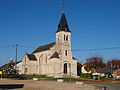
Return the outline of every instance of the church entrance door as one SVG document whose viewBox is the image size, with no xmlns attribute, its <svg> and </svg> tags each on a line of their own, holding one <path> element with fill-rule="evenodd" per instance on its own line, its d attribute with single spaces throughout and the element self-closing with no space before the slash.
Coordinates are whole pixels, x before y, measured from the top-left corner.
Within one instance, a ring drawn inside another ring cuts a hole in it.
<svg viewBox="0 0 120 90">
<path fill-rule="evenodd" d="M 65 63 L 64 66 L 64 74 L 67 74 L 67 63 Z"/>
</svg>

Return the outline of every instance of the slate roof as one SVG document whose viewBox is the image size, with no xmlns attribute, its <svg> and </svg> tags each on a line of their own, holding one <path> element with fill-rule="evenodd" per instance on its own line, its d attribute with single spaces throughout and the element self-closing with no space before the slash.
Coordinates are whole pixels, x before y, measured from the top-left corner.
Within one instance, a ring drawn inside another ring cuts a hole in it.
<svg viewBox="0 0 120 90">
<path fill-rule="evenodd" d="M 76 58 L 72 57 L 72 59 L 77 60 Z"/>
<path fill-rule="evenodd" d="M 59 58 L 59 54 L 56 52 L 49 58 Z"/>
<path fill-rule="evenodd" d="M 53 43 L 47 44 L 39 47 L 31 53 L 33 53 L 42 52 L 40 51 L 50 50 L 50 46 L 51 47 L 56 44 L 55 43 L 54 41 Z"/>
<path fill-rule="evenodd" d="M 29 59 L 30 60 L 37 61 L 37 60 L 34 54 L 26 54 Z"/>
<path fill-rule="evenodd" d="M 17 64 L 21 62 L 23 61 L 18 61 Z"/>
<path fill-rule="evenodd" d="M 56 33 L 61 31 L 70 32 L 71 32 L 68 26 L 66 18 L 65 13 L 62 13 L 62 16 L 58 25 L 58 31 L 57 29 Z"/>
</svg>

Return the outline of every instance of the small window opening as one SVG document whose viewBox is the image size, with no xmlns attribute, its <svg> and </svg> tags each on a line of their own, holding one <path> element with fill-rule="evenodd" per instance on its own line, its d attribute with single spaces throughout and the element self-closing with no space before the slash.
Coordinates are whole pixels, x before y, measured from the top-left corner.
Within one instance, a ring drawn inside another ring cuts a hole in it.
<svg viewBox="0 0 120 90">
<path fill-rule="evenodd" d="M 46 57 L 46 64 L 47 62 L 47 55 Z"/>
<path fill-rule="evenodd" d="M 66 37 L 66 41 L 68 41 L 68 34 Z"/>
<path fill-rule="evenodd" d="M 65 52 L 66 57 L 68 53 L 67 54 L 67 49 Z"/>
<path fill-rule="evenodd" d="M 65 34 L 64 37 L 64 42 L 66 38 L 65 39 Z"/>
</svg>

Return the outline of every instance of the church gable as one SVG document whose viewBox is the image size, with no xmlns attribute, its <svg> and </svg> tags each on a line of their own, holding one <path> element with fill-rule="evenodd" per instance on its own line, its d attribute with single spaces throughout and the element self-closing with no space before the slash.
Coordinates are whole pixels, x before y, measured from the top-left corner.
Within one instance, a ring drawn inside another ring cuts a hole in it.
<svg viewBox="0 0 120 90">
<path fill-rule="evenodd" d="M 37 61 L 37 60 L 34 54 L 26 54 L 29 60 L 32 61 Z"/>
<path fill-rule="evenodd" d="M 50 58 L 50 59 L 53 58 L 60 58 L 58 53 L 56 51 Z"/>
</svg>

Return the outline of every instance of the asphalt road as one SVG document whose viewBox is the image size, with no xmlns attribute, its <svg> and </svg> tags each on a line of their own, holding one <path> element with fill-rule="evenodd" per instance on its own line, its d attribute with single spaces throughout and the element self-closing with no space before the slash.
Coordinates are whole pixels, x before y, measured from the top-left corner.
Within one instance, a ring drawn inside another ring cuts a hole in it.
<svg viewBox="0 0 120 90">
<path fill-rule="evenodd" d="M 85 84 L 89 84 L 95 86 L 101 90 L 120 90 L 120 82 L 84 82 Z M 106 87 L 106 89 L 102 89 L 105 87 Z"/>
</svg>

